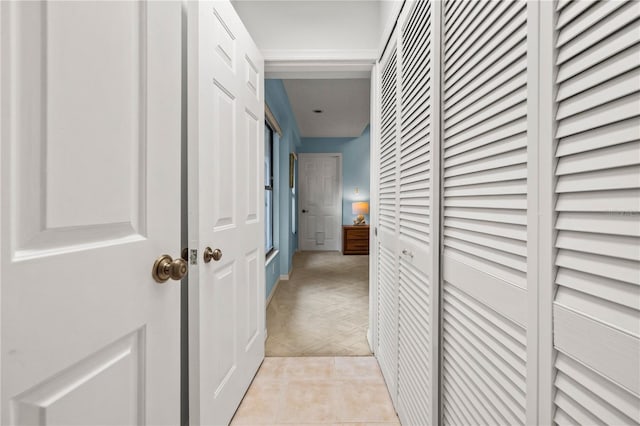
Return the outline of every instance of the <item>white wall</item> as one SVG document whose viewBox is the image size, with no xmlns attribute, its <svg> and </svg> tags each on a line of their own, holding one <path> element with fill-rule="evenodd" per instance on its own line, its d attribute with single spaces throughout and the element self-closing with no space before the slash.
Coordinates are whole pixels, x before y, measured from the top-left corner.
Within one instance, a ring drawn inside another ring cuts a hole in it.
<svg viewBox="0 0 640 426">
<path fill-rule="evenodd" d="M 260 49 L 262 50 L 266 60 L 279 59 L 291 52 L 313 54 L 313 51 L 330 56 L 338 51 L 359 51 L 359 56 L 375 58 L 378 52 L 383 28 L 381 24 L 381 10 L 388 15 L 390 7 L 381 3 L 393 3 L 388 1 L 321 1 L 311 0 L 289 1 L 270 1 L 236 0 L 232 3 Z"/>
</svg>

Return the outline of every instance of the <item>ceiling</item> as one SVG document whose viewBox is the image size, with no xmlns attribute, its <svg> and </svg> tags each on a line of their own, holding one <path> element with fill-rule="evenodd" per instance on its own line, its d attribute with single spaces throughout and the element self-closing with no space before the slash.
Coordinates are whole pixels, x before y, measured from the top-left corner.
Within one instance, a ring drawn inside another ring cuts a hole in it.
<svg viewBox="0 0 640 426">
<path fill-rule="evenodd" d="M 292 79 L 290 80 L 283 80 L 286 91 L 302 137 L 359 137 L 370 120 L 370 79 Z M 320 114 L 314 112 L 314 110 L 323 110 Z"/>
</svg>

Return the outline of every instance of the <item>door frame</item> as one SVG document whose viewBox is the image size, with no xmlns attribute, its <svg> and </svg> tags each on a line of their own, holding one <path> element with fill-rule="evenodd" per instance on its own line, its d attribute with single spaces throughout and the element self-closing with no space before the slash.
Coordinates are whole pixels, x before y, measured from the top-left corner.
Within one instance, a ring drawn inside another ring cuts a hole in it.
<svg viewBox="0 0 640 426">
<path fill-rule="evenodd" d="M 299 165 L 302 163 L 302 159 L 307 158 L 336 157 L 338 163 L 337 176 L 338 194 L 339 202 L 337 208 L 337 215 L 340 219 L 338 222 L 336 232 L 338 243 L 338 251 L 342 253 L 342 225 L 343 197 L 343 172 L 342 168 L 343 164 L 342 153 L 297 153 Z M 298 233 L 298 247 L 301 252 L 303 234 L 300 220 L 302 207 L 300 201 L 298 203 L 296 214 L 298 215 L 297 220 L 299 232 Z M 298 182 L 302 182 L 302 168 L 298 165 Z M 301 197 L 301 185 L 298 183 L 298 201 Z"/>
<path fill-rule="evenodd" d="M 334 51 L 316 51 L 312 49 L 301 51 L 293 51 L 263 52 L 265 59 L 265 78 L 296 79 L 327 79 L 370 78 L 370 194 L 374 194 L 378 185 L 377 176 L 379 172 L 377 165 L 377 161 L 379 137 L 379 125 L 378 110 L 380 99 L 380 95 L 378 87 L 378 70 L 377 63 L 385 49 L 387 40 L 390 36 L 398 18 L 403 2 L 397 2 L 390 13 L 390 20 L 383 31 L 378 49 L 364 52 L 358 49 Z M 375 261 L 377 257 L 377 236 L 376 232 L 378 204 L 377 197 L 370 195 L 370 210 L 369 299 L 369 315 L 367 337 L 371 352 L 375 354 L 375 349 L 377 345 L 377 265 Z M 298 251 L 300 246 L 300 232 L 298 232 Z"/>
</svg>

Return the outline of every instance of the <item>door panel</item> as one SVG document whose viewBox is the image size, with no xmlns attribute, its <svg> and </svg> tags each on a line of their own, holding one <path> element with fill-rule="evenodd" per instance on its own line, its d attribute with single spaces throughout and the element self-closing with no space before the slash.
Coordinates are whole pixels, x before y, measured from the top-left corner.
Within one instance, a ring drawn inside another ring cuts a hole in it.
<svg viewBox="0 0 640 426">
<path fill-rule="evenodd" d="M 398 270 L 398 415 L 404 424 L 424 424 L 437 423 L 437 397 L 433 391 L 437 376 L 437 329 L 437 315 L 433 309 L 437 309 L 438 285 L 432 270 L 433 260 L 437 255 L 432 252 L 432 235 L 438 234 L 437 208 L 438 188 L 433 188 L 434 182 L 438 182 L 438 168 L 434 168 L 434 136 L 434 121 L 439 119 L 439 114 L 432 106 L 437 90 L 433 83 L 437 65 L 432 60 L 434 45 L 432 32 L 434 16 L 440 11 L 434 6 L 434 2 L 418 1 L 408 3 L 409 13 L 401 28 L 400 37 L 401 58 L 399 70 L 400 90 L 400 146 L 398 164 L 398 204 L 397 208 L 399 257 Z"/>
<path fill-rule="evenodd" d="M 636 2 L 584 2 L 588 10 L 575 18 L 575 5 L 556 11 L 558 44 L 557 107 L 555 190 L 557 201 L 555 208 L 557 287 L 553 303 L 553 343 L 557 353 L 554 364 L 557 371 L 554 378 L 554 420 L 558 423 L 576 423 L 640 424 L 640 261 L 640 115 L 640 61 L 637 48 L 640 38 L 638 23 L 640 9 Z"/>
<path fill-rule="evenodd" d="M 342 217 L 341 182 L 341 160 L 339 156 L 334 154 L 300 154 L 299 166 L 300 174 L 300 192 L 301 250 L 341 250 L 340 242 L 341 236 L 339 232 Z"/>
<path fill-rule="evenodd" d="M 399 257 L 398 244 L 398 222 L 397 209 L 399 140 L 398 129 L 398 53 L 396 36 L 390 45 L 390 49 L 382 63 L 380 80 L 381 84 L 380 124 L 380 136 L 378 176 L 378 245 L 376 252 L 378 266 L 377 285 L 378 338 L 375 353 L 394 404 L 397 400 L 398 350 L 398 261 Z"/>
<path fill-rule="evenodd" d="M 443 424 L 524 424 L 526 420 L 527 344 L 527 96 L 527 4 L 521 1 L 468 3 L 456 8 L 454 1 L 444 2 L 445 11 L 443 79 L 443 201 L 442 382 Z"/>
<path fill-rule="evenodd" d="M 156 284 L 150 274 L 154 260 L 163 253 L 180 254 L 180 8 L 178 3 L 115 2 L 17 2 L 2 4 L 2 230 L 2 424 L 178 424 L 179 418 L 179 286 L 174 283 Z"/>
<path fill-rule="evenodd" d="M 228 1 L 194 2 L 189 4 L 189 202 L 189 243 L 193 258 L 190 266 L 189 305 L 190 420 L 192 424 L 228 424 L 264 357 L 265 322 L 264 233 L 264 205 L 262 192 L 264 169 L 264 135 L 262 128 L 264 117 L 263 58 Z M 221 250 L 222 258 L 205 263 L 203 255 L 207 247 Z"/>
</svg>

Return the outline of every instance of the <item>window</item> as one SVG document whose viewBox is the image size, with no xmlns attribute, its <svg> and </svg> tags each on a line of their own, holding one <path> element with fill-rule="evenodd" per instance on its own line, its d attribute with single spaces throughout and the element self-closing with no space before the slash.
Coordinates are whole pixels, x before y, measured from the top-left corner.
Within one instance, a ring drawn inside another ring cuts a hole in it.
<svg viewBox="0 0 640 426">
<path fill-rule="evenodd" d="M 269 125 L 265 122 L 265 136 L 264 140 L 265 146 L 265 169 L 265 252 L 267 256 L 274 250 L 274 227 L 273 218 L 274 214 L 273 207 L 274 203 L 273 174 L 273 139 L 274 132 Z"/>
</svg>

